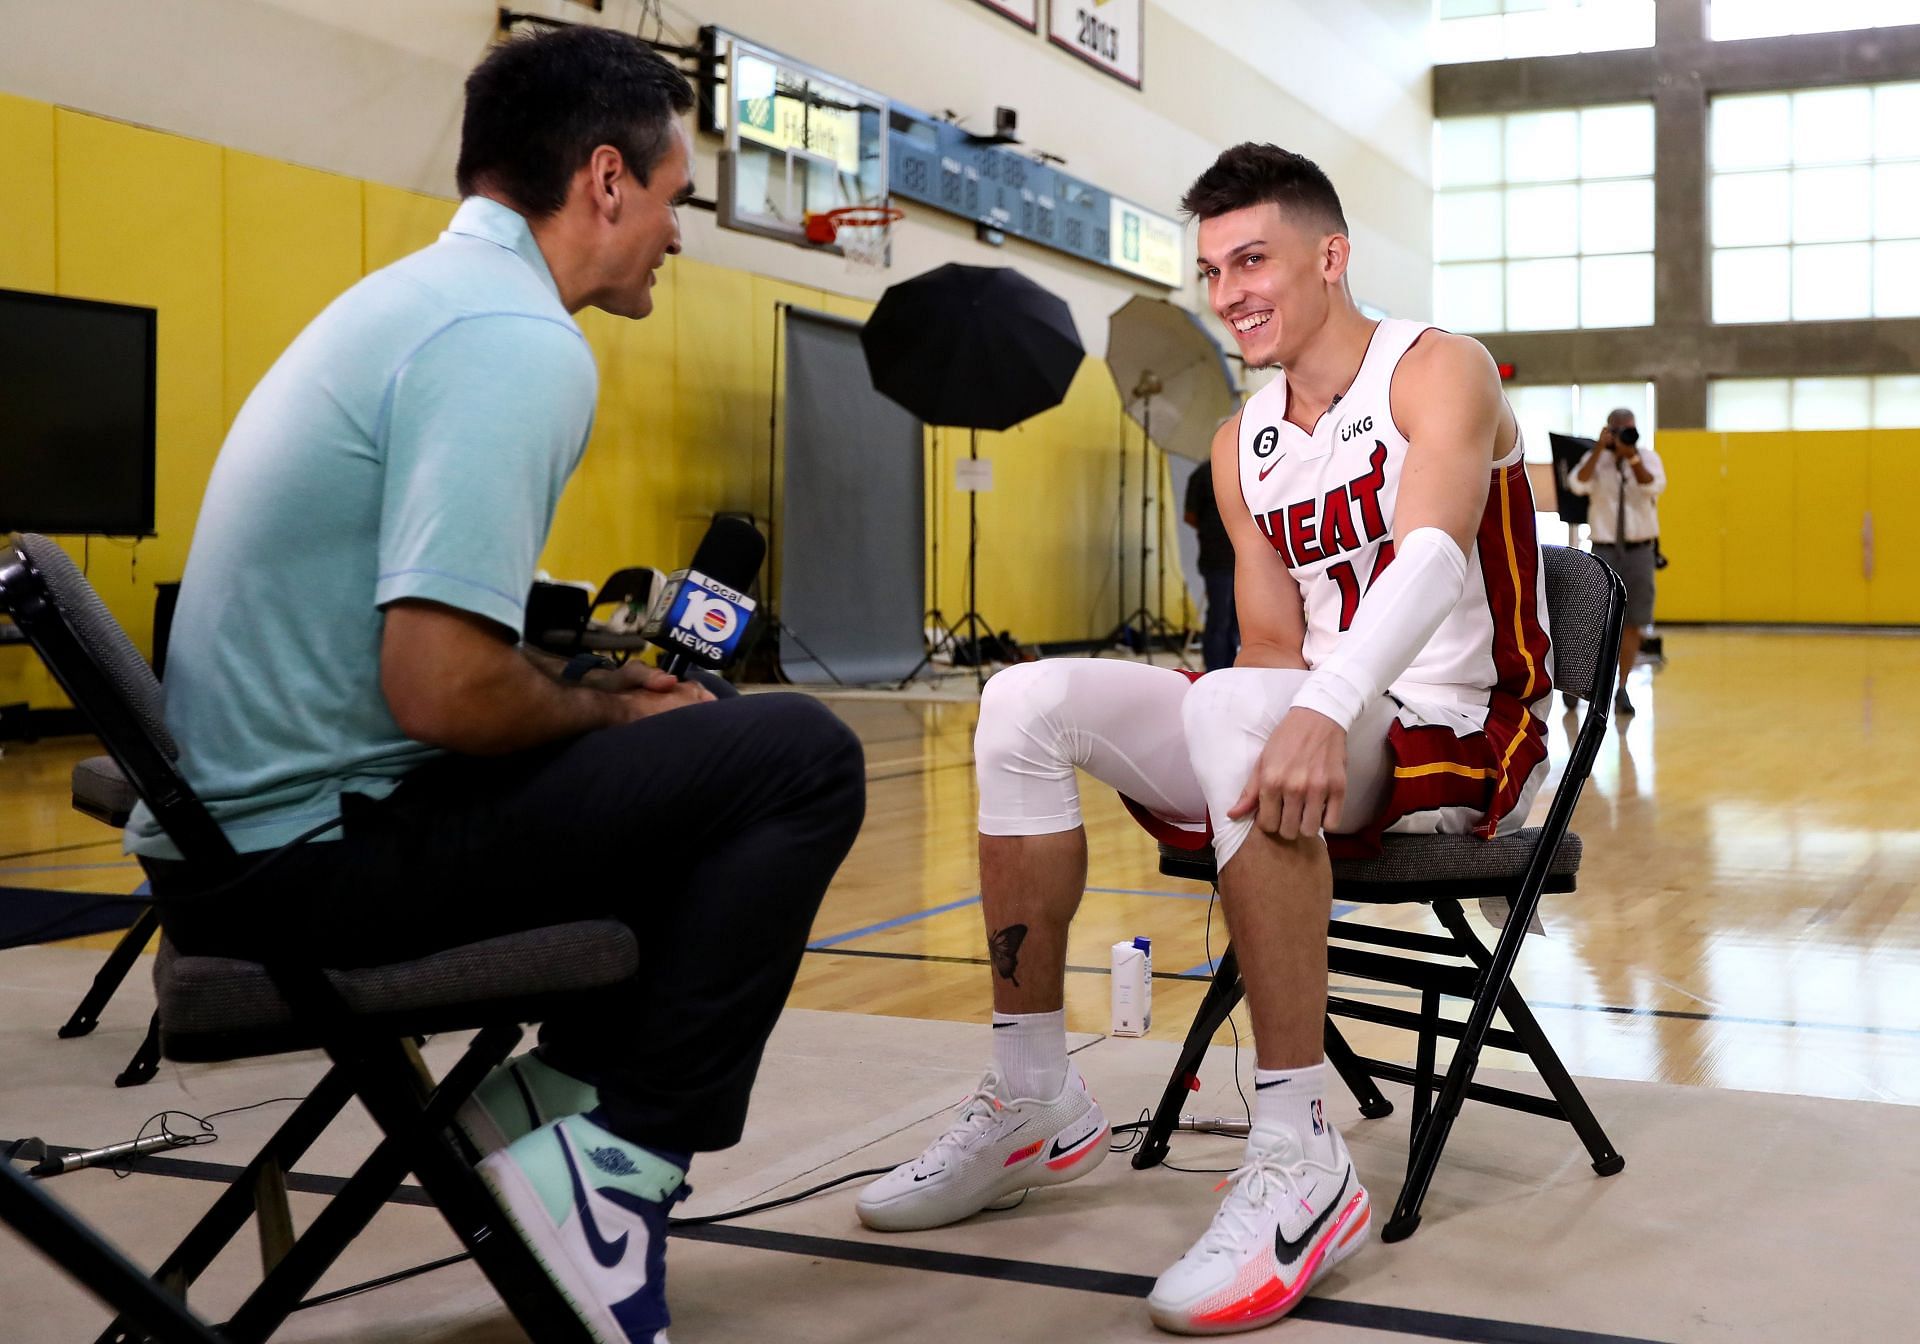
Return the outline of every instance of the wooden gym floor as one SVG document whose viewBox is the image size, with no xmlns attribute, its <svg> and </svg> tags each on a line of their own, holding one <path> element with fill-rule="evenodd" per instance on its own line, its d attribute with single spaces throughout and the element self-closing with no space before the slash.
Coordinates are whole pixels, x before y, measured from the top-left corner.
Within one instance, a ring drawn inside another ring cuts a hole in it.
<svg viewBox="0 0 1920 1344">
<path fill-rule="evenodd" d="M 1899 1222 L 1916 1179 L 1910 1137 L 1920 1094 L 1920 828 L 1909 755 L 1920 731 L 1920 639 L 1900 635 L 1667 630 L 1668 666 L 1635 673 L 1636 719 L 1607 740 L 1574 822 L 1587 844 L 1579 893 L 1549 899 L 1517 971 L 1548 1032 L 1630 1162 L 1623 1177 L 1596 1182 L 1564 1128 L 1480 1107 L 1458 1131 L 1427 1209 L 1431 1231 L 1343 1266 L 1280 1337 L 1301 1341 L 1530 1338 L 1630 1343 L 1802 1339 L 1815 1323 L 1835 1340 L 1898 1338 L 1917 1306 L 1898 1266 Z M 919 697 L 831 697 L 868 746 L 868 824 L 824 904 L 741 1147 L 702 1159 L 697 1213 L 731 1207 L 912 1152 L 938 1129 L 986 1055 L 987 988 L 973 852 L 972 705 Z M 1135 1298 L 1210 1215 L 1213 1176 L 1132 1172 L 1116 1157 L 1088 1181 L 1026 1207 L 897 1244 L 858 1229 L 849 1186 L 674 1250 L 675 1338 L 892 1339 L 908 1318 L 931 1344 L 981 1337 L 1154 1339 Z M 1070 946 L 1069 1017 L 1085 1069 L 1117 1122 L 1153 1102 L 1200 993 L 1209 956 L 1207 893 L 1157 873 L 1154 848 L 1105 792 L 1089 784 L 1090 884 Z M 320 1065 L 304 1055 L 225 1066 L 170 1066 L 136 1096 L 106 1083 L 138 1038 L 152 995 L 144 982 L 127 986 L 91 1038 L 52 1038 L 114 934 L 0 955 L 0 1137 L 39 1132 L 53 1142 L 110 1142 L 162 1105 L 202 1112 L 306 1091 Z M 0 761 L 0 886 L 125 894 L 140 878 L 107 831 L 68 808 L 67 771 L 93 744 L 77 739 L 11 747 Z M 458 1267 L 296 1317 L 288 1338 L 505 1343 L 520 1337 L 471 1267 Z M 63 1177 L 59 1195 L 147 1264 L 155 1264 L 216 1187 L 161 1175 Z M 0 1286 L 0 1309 L 26 1344 L 92 1337 L 104 1316 L 69 1281 L 43 1272 Z M 321 1287 L 336 1287 L 452 1249 L 437 1219 L 405 1208 L 386 1211 Z M 1140 933 L 1155 940 L 1155 1026 L 1148 1041 L 1107 1040 L 1107 947 Z M 1404 1115 L 1362 1123 L 1344 1095 L 1329 1100 L 1380 1200 L 1389 1200 L 1405 1153 Z M 243 1246 L 223 1257 L 195 1301 L 217 1318 L 255 1271 Z M 271 1108 L 223 1119 L 221 1161 L 244 1161 L 280 1114 Z M 1236 1113 L 1231 1050 L 1206 1063 L 1197 1112 Z M 1207 1168 L 1232 1165 L 1237 1142 L 1183 1135 L 1175 1158 Z M 1805 1210 L 1836 1199 L 1850 1213 L 1807 1255 Z M 370 1136 L 329 1136 L 306 1164 L 326 1174 Z M 1349 1024 L 1360 1049 L 1405 1059 L 1402 1035 Z M 987 1264 L 1028 1266 L 1021 1283 L 980 1283 Z M 1820 1166 L 1794 1160 L 1809 1133 L 1833 1150 Z M 1555 708 L 1554 750 L 1562 758 L 1574 720 Z M 1369 917 L 1417 927 L 1425 912 L 1395 908 Z"/>
<path fill-rule="evenodd" d="M 1668 630 L 1668 666 L 1636 670 L 1632 692 L 1640 711 L 1623 733 L 1611 732 L 1574 820 L 1587 845 L 1579 892 L 1543 903 L 1544 936 L 1528 939 L 1517 976 L 1571 1070 L 1579 1075 L 1920 1104 L 1920 763 L 1920 639 L 1895 634 Z M 971 704 L 844 697 L 833 704 L 866 741 L 870 786 L 867 826 L 823 905 L 791 1003 L 794 1007 L 968 1022 L 985 1021 L 988 989 L 975 867 Z M 1107 948 L 1137 934 L 1154 939 L 1154 1037 L 1178 1040 L 1198 1000 L 1209 958 L 1207 892 L 1158 873 L 1154 848 L 1105 791 L 1087 781 L 1090 883 L 1070 944 L 1069 1029 L 1102 1033 L 1108 1024 Z M 91 745 L 76 739 L 8 747 L 0 780 L 0 885 L 129 892 L 140 877 L 106 830 L 68 808 L 66 771 Z M 1357 1046 L 1400 1051 L 1401 1036 L 1354 1026 Z M 1556 706 L 1551 728 L 1557 762 L 1576 721 Z M 1413 928 L 1428 918 L 1421 909 L 1389 909 L 1369 916 Z M 1210 938 L 1214 955 L 1225 942 L 1216 911 Z M 110 946 L 113 934 L 77 942 Z"/>
</svg>

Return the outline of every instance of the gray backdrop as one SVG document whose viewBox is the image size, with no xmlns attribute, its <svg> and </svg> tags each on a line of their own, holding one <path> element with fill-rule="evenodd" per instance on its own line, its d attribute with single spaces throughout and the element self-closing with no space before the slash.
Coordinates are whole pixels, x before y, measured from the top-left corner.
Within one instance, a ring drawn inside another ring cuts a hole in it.
<svg viewBox="0 0 1920 1344">
<path fill-rule="evenodd" d="M 923 657 L 924 557 L 923 429 L 920 420 L 873 388 L 855 321 L 790 307 L 786 311 L 784 503 L 780 532 L 780 664 L 789 680 L 813 685 L 831 680 L 821 664 L 850 683 L 899 680 Z"/>
</svg>

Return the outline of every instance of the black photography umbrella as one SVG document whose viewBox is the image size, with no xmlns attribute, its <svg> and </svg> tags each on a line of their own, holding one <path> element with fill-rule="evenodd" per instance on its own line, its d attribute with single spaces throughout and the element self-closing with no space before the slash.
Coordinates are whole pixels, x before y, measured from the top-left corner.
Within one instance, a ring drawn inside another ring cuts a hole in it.
<svg viewBox="0 0 1920 1344">
<path fill-rule="evenodd" d="M 875 388 L 931 425 L 968 428 L 970 457 L 977 459 L 977 431 L 1005 429 L 1062 402 L 1085 354 L 1066 303 L 1013 269 L 966 266 L 955 262 L 889 287 L 862 331 L 862 342 Z M 976 612 L 977 492 L 969 491 L 967 613 L 949 627 L 935 602 L 928 615 L 947 633 L 903 682 L 911 681 L 945 642 L 972 655 L 977 682 L 983 682 L 981 634 L 993 630 Z M 937 530 L 934 555 L 934 583 L 938 582 Z M 967 632 L 964 643 L 953 637 L 964 626 Z M 933 479 L 938 480 L 937 445 Z"/>
<path fill-rule="evenodd" d="M 948 264 L 888 288 L 863 329 L 862 340 L 875 388 L 930 424 L 1001 431 L 1062 402 L 1085 354 L 1066 303 L 1013 269 Z"/>
</svg>

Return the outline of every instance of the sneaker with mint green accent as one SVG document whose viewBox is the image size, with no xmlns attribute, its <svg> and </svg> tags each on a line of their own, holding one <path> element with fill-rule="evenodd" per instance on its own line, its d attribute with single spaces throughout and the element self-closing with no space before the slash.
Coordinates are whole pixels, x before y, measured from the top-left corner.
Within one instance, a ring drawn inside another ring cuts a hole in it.
<svg viewBox="0 0 1920 1344">
<path fill-rule="evenodd" d="M 522 1239 L 599 1344 L 667 1344 L 668 1311 L 665 1290 L 665 1246 L 670 1208 L 689 1193 L 683 1167 L 642 1146 L 619 1139 L 583 1115 L 546 1123 L 483 1160 L 478 1169 Z"/>
<path fill-rule="evenodd" d="M 547 1064 L 535 1051 L 513 1058 L 493 1070 L 456 1113 L 456 1124 L 481 1158 L 492 1154 L 548 1122 L 589 1111 L 599 1104 L 597 1089 Z"/>
</svg>

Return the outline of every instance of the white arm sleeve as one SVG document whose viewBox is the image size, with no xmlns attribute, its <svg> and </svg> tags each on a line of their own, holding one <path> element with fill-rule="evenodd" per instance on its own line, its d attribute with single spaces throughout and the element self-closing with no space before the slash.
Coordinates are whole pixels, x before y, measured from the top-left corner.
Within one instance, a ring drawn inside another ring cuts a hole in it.
<svg viewBox="0 0 1920 1344">
<path fill-rule="evenodd" d="M 1461 597 L 1467 570 L 1466 556 L 1452 538 L 1436 527 L 1415 528 L 1397 547 L 1392 562 L 1361 599 L 1351 627 L 1341 635 L 1332 653 L 1315 669 L 1294 699 L 1294 706 L 1312 709 L 1346 728 L 1411 665 Z"/>
</svg>

